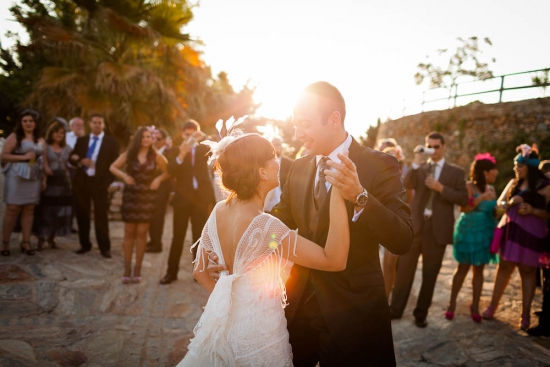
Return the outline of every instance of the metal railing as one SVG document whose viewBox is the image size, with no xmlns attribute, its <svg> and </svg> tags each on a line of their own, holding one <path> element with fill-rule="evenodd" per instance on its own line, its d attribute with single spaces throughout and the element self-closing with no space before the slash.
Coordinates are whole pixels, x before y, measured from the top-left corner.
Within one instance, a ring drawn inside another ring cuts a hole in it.
<svg viewBox="0 0 550 367">
<path fill-rule="evenodd" d="M 548 73 L 550 68 L 545 69 L 540 69 L 497 76 L 481 80 L 476 80 L 467 82 L 452 84 L 449 89 L 449 96 L 447 97 L 428 100 L 425 99 L 426 90 L 423 92 L 422 101 L 422 112 L 424 112 L 424 104 L 447 100 L 449 101 L 449 109 L 450 107 L 450 101 L 453 100 L 453 107 L 456 107 L 457 98 L 499 92 L 499 103 L 502 103 L 502 96 L 504 91 L 532 88 L 544 88 L 550 86 L 550 83 L 546 82 L 547 83 L 534 84 L 532 81 L 531 84 L 504 88 L 505 77 L 542 72 Z M 496 79 L 500 79 L 500 88 L 470 93 L 460 94 L 458 92 L 459 86 L 473 83 L 477 83 Z M 439 89 L 448 89 L 446 88 L 436 88 Z"/>
</svg>

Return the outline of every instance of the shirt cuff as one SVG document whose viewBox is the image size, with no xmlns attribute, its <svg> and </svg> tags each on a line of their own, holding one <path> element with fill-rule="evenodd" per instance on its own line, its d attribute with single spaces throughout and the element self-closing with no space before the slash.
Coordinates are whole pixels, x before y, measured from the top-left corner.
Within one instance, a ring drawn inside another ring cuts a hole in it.
<svg viewBox="0 0 550 367">
<path fill-rule="evenodd" d="M 414 170 L 416 170 L 421 166 L 413 162 L 411 165 L 411 168 Z"/>
<path fill-rule="evenodd" d="M 177 164 L 181 165 L 181 164 L 184 162 L 180 160 L 179 157 L 176 157 L 176 160 Z"/>
<path fill-rule="evenodd" d="M 359 212 L 356 212 L 355 208 L 354 211 L 354 215 L 352 219 L 352 222 L 357 222 L 361 215 L 364 209 L 363 207 Z"/>
</svg>

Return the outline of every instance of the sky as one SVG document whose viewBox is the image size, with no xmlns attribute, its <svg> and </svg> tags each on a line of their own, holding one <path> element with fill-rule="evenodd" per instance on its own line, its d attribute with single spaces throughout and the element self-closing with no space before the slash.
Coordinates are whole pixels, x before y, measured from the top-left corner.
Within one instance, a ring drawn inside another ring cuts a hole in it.
<svg viewBox="0 0 550 367">
<path fill-rule="evenodd" d="M 323 80 L 330 82 L 342 92 L 347 104 L 346 126 L 353 135 L 363 134 L 379 118 L 398 117 L 419 112 L 422 93 L 428 86 L 416 86 L 414 79 L 417 64 L 439 49 L 456 47 L 456 37 L 467 38 L 473 36 L 490 38 L 494 46 L 484 48 L 483 58 L 497 58 L 491 69 L 495 75 L 499 75 L 550 67 L 550 34 L 547 17 L 550 12 L 550 0 L 465 0 L 459 1 L 437 0 L 388 0 L 384 1 L 362 0 L 202 0 L 194 10 L 194 19 L 184 31 L 201 40 L 205 60 L 216 74 L 221 71 L 227 72 L 231 83 L 238 90 L 246 83 L 256 88 L 255 101 L 262 104 L 256 115 L 282 119 L 291 115 L 294 102 L 302 89 L 312 82 Z M 0 6 L 0 38 L 5 43 L 3 35 L 7 29 L 17 30 L 7 10 L 12 1 L 4 0 Z M 541 90 L 533 89 L 529 91 L 505 93 L 504 100 L 542 96 Z M 487 102 L 497 102 L 497 94 L 472 98 Z M 507 79 L 506 84 L 522 82 L 521 77 Z M 486 83 L 472 88 L 491 87 Z M 523 82 L 529 81 L 530 76 L 523 76 Z"/>
</svg>

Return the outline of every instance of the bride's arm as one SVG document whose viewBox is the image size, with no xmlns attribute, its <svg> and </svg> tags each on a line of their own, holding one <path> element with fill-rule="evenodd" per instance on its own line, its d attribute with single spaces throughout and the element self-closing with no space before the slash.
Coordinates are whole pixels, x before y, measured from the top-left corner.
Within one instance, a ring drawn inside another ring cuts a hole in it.
<svg viewBox="0 0 550 367">
<path fill-rule="evenodd" d="M 324 248 L 313 242 L 308 240 L 304 237 L 298 236 L 295 249 L 292 245 L 296 234 L 292 232 L 283 242 L 289 241 L 285 245 L 289 245 L 288 260 L 296 264 L 309 268 L 327 271 L 343 271 L 346 267 L 349 249 L 350 238 L 349 229 L 349 221 L 344 200 L 339 190 L 333 186 L 330 198 L 330 222 L 327 240 L 326 244 Z"/>
<path fill-rule="evenodd" d="M 193 278 L 205 289 L 209 292 L 212 292 L 215 286 L 215 281 L 211 278 L 209 274 L 209 270 L 206 265 L 209 265 L 203 263 L 204 260 L 208 261 L 208 253 L 205 249 L 201 247 L 199 253 L 197 253 L 197 261 L 194 268 L 193 274 Z"/>
</svg>

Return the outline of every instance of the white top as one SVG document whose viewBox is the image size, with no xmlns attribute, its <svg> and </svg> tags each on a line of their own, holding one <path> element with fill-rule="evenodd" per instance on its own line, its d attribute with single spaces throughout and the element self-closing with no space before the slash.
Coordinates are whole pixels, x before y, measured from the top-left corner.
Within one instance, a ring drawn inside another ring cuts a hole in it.
<svg viewBox="0 0 550 367">
<path fill-rule="evenodd" d="M 352 141 L 352 137 L 348 134 L 344 142 L 331 152 L 328 156 L 329 159 L 337 163 L 342 164 L 340 158 L 338 158 L 338 154 L 342 154 L 350 148 Z M 359 212 L 355 212 L 352 221 L 355 222 L 358 220 L 363 211 L 362 208 Z M 314 185 L 315 186 L 319 180 L 319 170 L 317 167 Z M 322 155 L 316 155 L 316 163 L 318 167 L 320 161 L 324 156 Z M 326 184 L 327 192 L 331 189 L 331 184 L 327 181 L 324 183 Z M 332 167 L 330 170 L 334 170 Z"/>
<path fill-rule="evenodd" d="M 98 135 L 98 139 L 93 153 L 92 154 L 91 159 L 94 163 L 91 167 L 86 170 L 86 174 L 91 177 L 95 176 L 95 170 L 97 159 L 105 133 L 103 132 Z M 90 133 L 90 138 L 88 148 L 93 144 L 94 139 L 95 135 L 91 134 Z"/>
<path fill-rule="evenodd" d="M 76 143 L 78 137 L 73 131 L 69 131 L 66 135 L 66 144 L 72 148 L 73 150 Z"/>
</svg>

